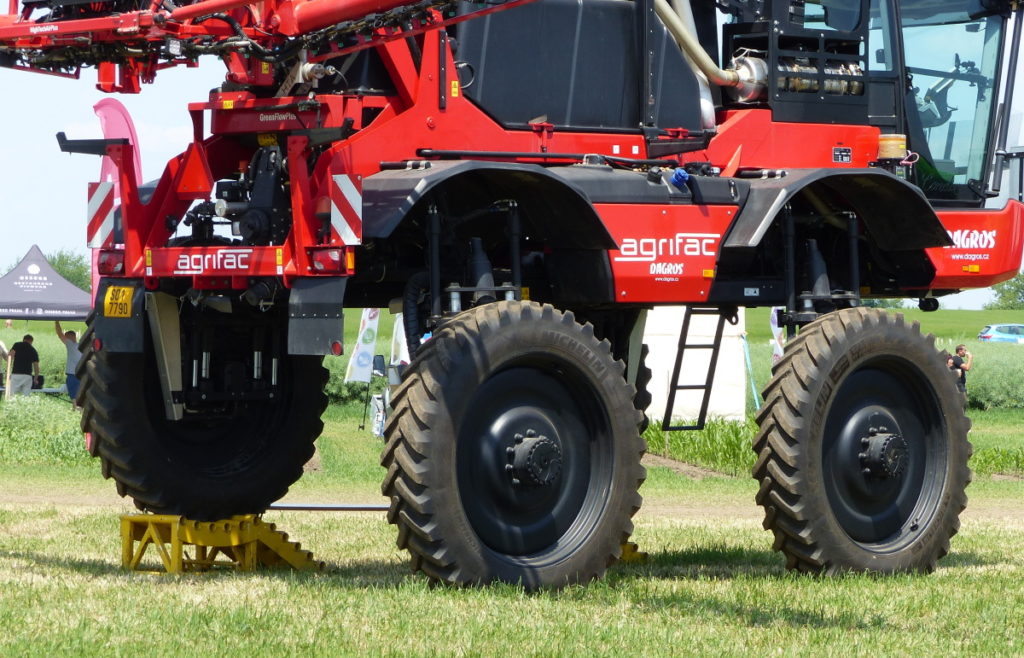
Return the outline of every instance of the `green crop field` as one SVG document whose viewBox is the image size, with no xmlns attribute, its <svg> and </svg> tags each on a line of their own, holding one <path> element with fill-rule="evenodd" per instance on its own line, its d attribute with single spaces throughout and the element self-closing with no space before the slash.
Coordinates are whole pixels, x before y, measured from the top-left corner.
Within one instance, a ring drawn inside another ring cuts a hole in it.
<svg viewBox="0 0 1024 658">
<path fill-rule="evenodd" d="M 893 310 L 892 312 L 901 313 L 910 321 L 919 322 L 924 333 L 932 333 L 955 345 L 960 342 L 977 344 L 977 333 L 986 325 L 998 323 L 1024 323 L 1024 311 L 954 310 L 942 310 L 926 313 L 919 310 L 915 308 Z M 752 344 L 765 343 L 771 339 L 768 317 L 769 308 L 746 309 L 746 323 L 749 340 Z"/>
</svg>

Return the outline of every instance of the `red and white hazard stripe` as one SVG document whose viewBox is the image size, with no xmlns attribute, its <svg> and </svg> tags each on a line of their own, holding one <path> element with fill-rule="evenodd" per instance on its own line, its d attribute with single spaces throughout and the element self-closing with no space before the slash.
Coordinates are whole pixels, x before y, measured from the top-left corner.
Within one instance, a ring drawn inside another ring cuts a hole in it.
<svg viewBox="0 0 1024 658">
<path fill-rule="evenodd" d="M 331 225 L 337 232 L 343 245 L 349 246 L 362 244 L 362 204 L 361 181 L 359 177 L 343 174 L 333 176 L 330 193 L 331 207 Z"/>
<path fill-rule="evenodd" d="M 87 236 L 88 248 L 104 248 L 113 246 L 115 210 L 114 186 L 112 182 L 89 183 L 88 194 Z"/>
</svg>

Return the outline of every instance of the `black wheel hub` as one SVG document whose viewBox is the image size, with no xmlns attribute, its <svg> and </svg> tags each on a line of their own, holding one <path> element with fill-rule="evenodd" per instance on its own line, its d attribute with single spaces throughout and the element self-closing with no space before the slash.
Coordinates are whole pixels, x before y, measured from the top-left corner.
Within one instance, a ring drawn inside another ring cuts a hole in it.
<svg viewBox="0 0 1024 658">
<path fill-rule="evenodd" d="M 870 427 L 867 435 L 861 438 L 862 452 L 858 454 L 863 475 L 880 479 L 886 479 L 897 478 L 903 474 L 909 460 L 909 448 L 907 442 L 897 433 L 889 432 L 885 424 L 877 427 Z"/>
<path fill-rule="evenodd" d="M 488 547 L 501 554 L 517 556 L 528 555 L 555 546 L 583 514 L 589 513 L 588 497 L 600 496 L 605 491 L 612 472 L 607 466 L 608 428 L 595 410 L 591 392 L 564 373 L 555 375 L 537 367 L 512 367 L 494 374 L 478 388 L 468 406 L 474 411 L 466 416 L 459 431 L 457 454 L 457 476 L 463 509 L 475 532 Z"/>
<path fill-rule="evenodd" d="M 505 470 L 511 478 L 512 485 L 518 487 L 542 487 L 556 484 L 562 473 L 562 452 L 558 443 L 530 429 L 524 434 L 516 433 L 514 437 L 514 445 L 505 448 L 508 462 L 505 466 Z"/>
<path fill-rule="evenodd" d="M 852 374 L 841 387 L 826 426 L 822 455 L 826 490 L 833 513 L 844 530 L 854 541 L 866 545 L 905 541 L 917 515 L 925 476 L 934 457 L 925 437 L 929 435 L 921 421 L 927 410 L 904 380 L 890 369 L 866 368 Z"/>
</svg>

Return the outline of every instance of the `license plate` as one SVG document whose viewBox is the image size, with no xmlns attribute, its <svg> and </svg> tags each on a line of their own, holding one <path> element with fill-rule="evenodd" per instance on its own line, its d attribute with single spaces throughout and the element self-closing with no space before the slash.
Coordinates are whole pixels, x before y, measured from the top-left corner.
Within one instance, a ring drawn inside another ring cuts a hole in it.
<svg viewBox="0 0 1024 658">
<path fill-rule="evenodd" d="M 132 302 L 135 288 L 130 286 L 110 286 L 105 293 L 103 314 L 105 317 L 122 318 L 131 318 Z"/>
</svg>

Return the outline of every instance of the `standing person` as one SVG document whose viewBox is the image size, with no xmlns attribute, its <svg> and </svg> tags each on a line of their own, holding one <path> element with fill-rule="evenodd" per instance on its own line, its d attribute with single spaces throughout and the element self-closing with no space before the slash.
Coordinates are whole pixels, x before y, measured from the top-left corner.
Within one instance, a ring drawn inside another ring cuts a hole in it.
<svg viewBox="0 0 1024 658">
<path fill-rule="evenodd" d="M 39 358 L 38 353 L 32 345 L 34 338 L 30 335 L 25 335 L 22 340 L 11 347 L 10 352 L 13 356 L 11 371 L 11 388 L 10 395 L 28 395 L 32 388 L 33 383 L 39 376 Z"/>
<path fill-rule="evenodd" d="M 78 364 L 82 354 L 79 350 L 76 332 L 70 330 L 66 332 L 62 331 L 61 325 L 59 321 L 55 321 L 55 330 L 58 337 L 65 346 L 67 354 L 65 370 L 66 376 L 66 387 L 69 396 L 73 402 L 77 395 L 79 387 L 79 381 L 75 373 Z"/>
<path fill-rule="evenodd" d="M 958 388 L 961 392 L 966 394 L 966 374 L 971 368 L 973 364 L 973 355 L 967 351 L 965 345 L 961 344 L 956 347 L 955 354 L 949 358 L 949 364 L 950 370 L 957 374 L 957 384 Z"/>
</svg>

